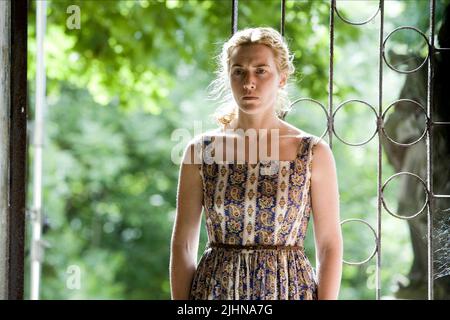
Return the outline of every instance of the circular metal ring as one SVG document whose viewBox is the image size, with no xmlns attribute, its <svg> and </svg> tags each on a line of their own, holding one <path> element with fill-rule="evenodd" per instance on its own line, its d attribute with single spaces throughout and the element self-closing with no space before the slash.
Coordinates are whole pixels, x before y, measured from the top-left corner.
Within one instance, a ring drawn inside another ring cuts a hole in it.
<svg viewBox="0 0 450 320">
<path fill-rule="evenodd" d="M 344 102 L 339 105 L 333 113 L 332 117 L 334 122 L 334 120 L 335 116 L 338 110 L 344 106 L 346 104 L 352 102 L 359 102 L 371 108 L 375 115 L 378 120 L 377 110 L 366 102 L 362 100 L 355 99 L 351 99 Z M 350 143 L 345 141 L 336 133 L 334 123 L 333 124 L 333 132 L 337 139 L 346 144 L 352 146 L 360 146 L 365 144 L 372 140 L 374 136 L 375 136 L 377 132 L 377 127 L 371 137 L 365 141 L 360 143 Z"/>
<path fill-rule="evenodd" d="M 402 146 L 410 146 L 415 144 L 421 140 L 426 134 L 429 121 L 425 108 L 419 103 L 416 101 L 409 99 L 399 99 L 390 104 L 387 109 L 383 112 L 382 117 L 382 123 L 381 130 L 384 135 L 388 140 L 397 145 Z M 384 123 L 385 117 L 390 108 L 391 108 L 396 104 L 400 102 L 410 102 L 415 104 L 419 106 L 424 114 L 426 119 L 426 125 L 424 130 L 421 136 L 416 140 L 412 142 L 408 143 L 401 143 L 392 139 L 386 132 L 384 127 Z"/>
<path fill-rule="evenodd" d="M 419 69 L 426 63 L 429 58 L 430 54 L 430 45 L 427 38 L 425 34 L 418 29 L 414 27 L 408 26 L 403 26 L 395 29 L 391 32 L 388 35 L 384 40 L 383 42 L 382 49 L 382 55 L 383 59 L 389 68 L 400 73 L 407 74 L 415 72 Z M 408 29 L 413 30 L 420 34 L 424 39 L 427 45 L 428 49 L 427 55 L 423 62 L 416 68 L 412 70 L 404 71 L 398 69 L 392 66 L 387 60 L 385 54 L 385 46 L 388 39 L 396 32 L 401 30 L 403 29 Z"/>
<path fill-rule="evenodd" d="M 368 23 L 375 18 L 378 13 L 379 11 L 380 13 L 380 7 L 379 5 L 376 11 L 371 17 L 364 21 L 360 22 L 354 22 L 347 19 L 342 16 L 339 11 L 337 7 L 337 2 L 336 5 L 334 8 L 337 15 L 340 19 L 346 23 L 353 25 L 363 25 Z"/>
<path fill-rule="evenodd" d="M 313 102 L 319 105 L 325 113 L 327 121 L 327 125 L 329 122 L 329 116 L 327 110 L 324 105 L 320 102 L 314 99 L 310 98 L 299 98 L 292 102 L 290 107 L 292 108 L 295 104 L 296 104 L 303 101 L 308 101 Z M 328 131 L 328 127 L 327 127 L 320 137 L 322 140 Z"/>
<path fill-rule="evenodd" d="M 374 236 L 375 240 L 375 247 L 369 257 L 362 261 L 358 262 L 352 262 L 346 261 L 344 258 L 343 261 L 344 263 L 350 265 L 361 265 L 371 260 L 376 253 L 378 249 L 378 238 L 376 232 L 372 226 L 368 223 L 365 221 L 361 219 L 345 219 L 347 220 L 343 220 L 340 224 L 341 226 L 346 223 L 351 222 L 359 222 L 364 224 L 368 226 L 372 232 Z"/>
<path fill-rule="evenodd" d="M 412 219 L 416 217 L 421 213 L 422 213 L 428 204 L 429 200 L 429 192 L 425 183 L 420 177 L 415 174 L 408 172 L 400 172 L 393 175 L 386 180 L 381 189 L 381 199 L 383 206 L 389 214 L 390 214 L 395 217 L 400 219 L 407 220 Z M 395 177 L 401 175 L 409 175 L 414 177 L 418 179 L 422 184 L 424 188 L 426 196 L 425 202 L 421 209 L 417 212 L 410 216 L 401 216 L 397 214 L 392 212 L 388 209 L 386 204 L 384 200 L 384 192 L 383 194 L 384 189 L 389 182 L 391 180 Z"/>
</svg>

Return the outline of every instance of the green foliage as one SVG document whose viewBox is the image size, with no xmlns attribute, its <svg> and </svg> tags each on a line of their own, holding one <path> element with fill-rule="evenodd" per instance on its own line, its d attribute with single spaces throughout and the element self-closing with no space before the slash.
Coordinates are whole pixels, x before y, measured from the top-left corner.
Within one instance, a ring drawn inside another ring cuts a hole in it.
<svg viewBox="0 0 450 320">
<path fill-rule="evenodd" d="M 170 236 L 175 213 L 176 191 L 179 165 L 171 161 L 171 152 L 175 145 L 171 134 L 178 128 L 193 129 L 192 122 L 202 120 L 206 130 L 214 125 L 205 121 L 214 108 L 205 99 L 204 90 L 213 77 L 214 58 L 219 52 L 220 44 L 230 36 L 231 1 L 49 1 L 46 52 L 48 103 L 44 164 L 44 211 L 50 222 L 50 230 L 43 236 L 51 247 L 47 249 L 42 276 L 42 299 L 72 299 L 87 298 L 110 299 L 166 299 L 170 297 L 168 274 Z M 287 1 L 286 38 L 295 56 L 296 73 L 291 98 L 310 97 L 328 105 L 329 38 L 329 1 Z M 333 144 L 339 174 L 342 218 L 364 218 L 372 225 L 376 224 L 376 146 L 373 141 L 364 148 L 354 146 L 351 150 L 334 139 Z M 250 26 L 269 26 L 279 28 L 279 1 L 239 1 L 239 28 Z M 341 298 L 373 298 L 373 260 L 362 267 L 345 266 L 344 271 Z M 288 117 L 288 121 L 320 136 L 326 122 L 322 110 L 305 108 L 298 105 Z M 348 108 L 342 111 L 342 116 L 336 124 L 343 136 L 356 139 L 362 136 L 355 126 L 371 115 Z M 34 101 L 35 62 L 35 2 L 31 2 L 29 32 L 29 71 L 31 119 Z M 365 69 L 350 84 L 336 81 L 334 99 L 339 102 L 362 95 Z M 371 249 L 356 245 L 366 229 L 349 229 L 345 236 L 352 247 L 344 253 L 347 259 L 364 258 Z M 334 45 L 348 48 L 349 44 L 365 40 L 360 29 L 341 23 Z M 68 5 L 79 5 L 81 12 L 81 29 L 69 30 L 66 25 Z M 401 241 L 391 241 L 392 235 L 387 235 L 386 260 L 395 259 L 397 254 L 407 243 L 404 228 Z M 81 288 L 73 291 L 67 287 L 68 269 L 72 265 L 81 269 Z M 313 233 L 310 227 L 308 233 L 307 252 L 314 264 Z M 389 270 L 382 280 L 382 285 L 389 288 L 392 275 Z M 397 262 L 406 267 L 412 256 L 407 254 Z M 205 228 L 203 224 L 199 256 L 206 241 Z M 344 52 L 336 48 L 336 62 L 345 59 Z M 337 75 L 338 80 L 349 76 L 344 71 Z M 371 248 L 370 236 L 363 241 Z M 29 148 L 32 161 L 34 148 Z"/>
</svg>

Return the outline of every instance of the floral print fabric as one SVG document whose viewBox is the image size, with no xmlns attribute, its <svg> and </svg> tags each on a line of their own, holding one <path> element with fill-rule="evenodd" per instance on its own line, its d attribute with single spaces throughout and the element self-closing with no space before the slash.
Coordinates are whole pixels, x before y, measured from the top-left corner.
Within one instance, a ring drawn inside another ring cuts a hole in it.
<svg viewBox="0 0 450 320">
<path fill-rule="evenodd" d="M 296 159 L 287 161 L 275 161 L 268 166 L 260 161 L 255 164 L 221 163 L 204 162 L 204 151 L 199 169 L 203 184 L 204 200 L 203 204 L 209 242 L 237 245 L 262 245 L 303 246 L 305 236 L 311 212 L 310 179 L 313 150 L 319 139 L 314 136 L 302 136 L 298 145 Z M 236 249 L 207 247 L 204 252 L 197 266 L 190 291 L 190 299 L 283 300 L 317 299 L 317 285 L 314 271 L 303 249 Z M 202 151 L 212 142 L 211 138 L 203 138 L 201 142 Z"/>
</svg>

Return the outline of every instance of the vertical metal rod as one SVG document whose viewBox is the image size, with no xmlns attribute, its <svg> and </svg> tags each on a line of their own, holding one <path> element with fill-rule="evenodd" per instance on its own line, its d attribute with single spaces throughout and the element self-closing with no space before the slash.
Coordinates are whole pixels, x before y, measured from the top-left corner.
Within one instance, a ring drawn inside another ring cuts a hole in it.
<svg viewBox="0 0 450 320">
<path fill-rule="evenodd" d="M 377 175 L 378 179 L 377 194 L 378 202 L 377 209 L 377 244 L 376 267 L 376 300 L 381 300 L 381 243 L 382 203 L 381 199 L 382 177 L 382 149 L 381 116 L 383 112 L 383 106 L 382 108 L 383 98 L 383 57 L 384 23 L 384 0 L 380 0 L 379 4 L 380 18 L 379 47 L 379 84 L 378 107 L 378 119 L 377 123 L 378 141 L 378 154 Z"/>
<path fill-rule="evenodd" d="M 37 46 L 36 85 L 36 98 L 34 142 L 33 199 L 32 229 L 31 248 L 31 277 L 30 281 L 31 289 L 30 294 L 32 300 L 39 300 L 39 295 L 41 268 L 43 249 L 41 237 L 42 233 L 42 218 L 41 214 L 42 206 L 42 164 L 44 120 L 46 81 L 44 53 L 44 43 L 46 24 L 46 0 L 36 2 L 36 24 Z"/>
<path fill-rule="evenodd" d="M 432 112 L 433 100 L 433 79 L 434 57 L 434 44 L 435 22 L 435 0 L 430 0 L 430 16 L 429 21 L 430 25 L 429 42 L 428 78 L 427 79 L 427 116 L 429 120 L 427 124 L 426 146 L 427 152 L 427 189 L 430 195 L 434 194 L 433 190 L 432 159 L 433 136 L 432 129 L 433 116 Z M 434 300 L 434 268 L 433 245 L 433 224 L 434 198 L 429 196 L 428 198 L 429 202 L 427 208 L 427 239 L 428 273 L 427 281 L 428 283 L 428 300 Z"/>
<path fill-rule="evenodd" d="M 233 35 L 237 32 L 238 28 L 238 0 L 232 0 L 232 13 L 231 30 L 231 34 Z"/>
<path fill-rule="evenodd" d="M 330 117 L 333 113 L 333 73 L 334 67 L 333 63 L 334 55 L 334 16 L 336 3 L 335 0 L 330 0 L 330 19 L 329 30 L 330 34 L 329 49 L 329 81 L 328 86 L 329 90 L 328 95 L 329 93 L 328 100 L 328 111 L 329 109 L 328 118 L 328 122 L 327 127 L 328 125 L 329 145 L 331 149 L 332 147 L 333 125 L 333 119 Z"/>
<path fill-rule="evenodd" d="M 285 16 L 286 4 L 286 0 L 281 0 L 281 22 L 280 31 L 282 36 L 284 36 L 285 32 Z"/>
</svg>

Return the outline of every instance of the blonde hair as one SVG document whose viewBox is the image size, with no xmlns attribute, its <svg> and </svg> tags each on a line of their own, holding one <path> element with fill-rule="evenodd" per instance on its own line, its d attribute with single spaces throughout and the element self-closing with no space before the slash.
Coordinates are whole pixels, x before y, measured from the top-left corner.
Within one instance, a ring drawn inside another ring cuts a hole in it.
<svg viewBox="0 0 450 320">
<path fill-rule="evenodd" d="M 220 54 L 216 57 L 217 69 L 215 72 L 216 77 L 209 85 L 207 89 L 209 99 L 217 101 L 219 105 L 213 116 L 216 122 L 223 126 L 231 122 L 237 115 L 237 106 L 232 95 L 229 78 L 230 58 L 233 49 L 239 46 L 249 44 L 263 44 L 272 49 L 275 59 L 278 72 L 286 74 L 288 81 L 295 70 L 293 63 L 293 56 L 290 52 L 286 42 L 278 31 L 269 27 L 260 27 L 256 28 L 248 28 L 238 31 L 227 41 L 223 45 Z M 285 115 L 290 109 L 290 102 L 287 91 L 287 85 L 282 88 L 279 88 L 275 105 L 275 109 L 277 116 L 283 119 Z"/>
</svg>

